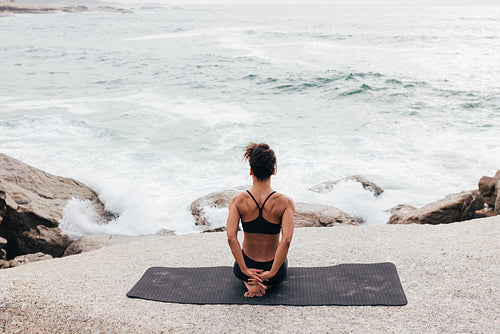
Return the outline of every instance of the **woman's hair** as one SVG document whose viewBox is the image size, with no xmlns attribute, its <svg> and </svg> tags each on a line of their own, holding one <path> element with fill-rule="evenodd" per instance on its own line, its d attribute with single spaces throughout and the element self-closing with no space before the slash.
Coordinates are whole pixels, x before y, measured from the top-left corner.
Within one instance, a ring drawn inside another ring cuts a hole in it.
<svg viewBox="0 0 500 334">
<path fill-rule="evenodd" d="M 249 161 L 250 166 L 254 176 L 260 181 L 266 180 L 272 175 L 276 165 L 276 157 L 274 151 L 267 144 L 263 143 L 258 144 L 254 143 L 251 143 L 246 147 L 244 155 L 244 159 Z"/>
</svg>

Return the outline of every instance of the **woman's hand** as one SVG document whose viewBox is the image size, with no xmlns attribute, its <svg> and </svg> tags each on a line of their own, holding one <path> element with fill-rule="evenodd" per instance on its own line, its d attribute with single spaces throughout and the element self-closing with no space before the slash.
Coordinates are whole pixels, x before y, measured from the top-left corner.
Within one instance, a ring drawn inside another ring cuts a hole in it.
<svg viewBox="0 0 500 334">
<path fill-rule="evenodd" d="M 266 271 L 256 274 L 262 281 L 267 281 L 276 275 L 274 274 L 272 274 L 271 271 Z"/>
<path fill-rule="evenodd" d="M 258 285 L 265 289 L 267 289 L 267 287 L 263 284 L 262 283 L 262 279 L 258 276 L 264 272 L 263 270 L 251 268 L 248 268 L 246 272 L 244 274 L 249 277 L 248 282 L 250 284 L 254 285 Z"/>
</svg>

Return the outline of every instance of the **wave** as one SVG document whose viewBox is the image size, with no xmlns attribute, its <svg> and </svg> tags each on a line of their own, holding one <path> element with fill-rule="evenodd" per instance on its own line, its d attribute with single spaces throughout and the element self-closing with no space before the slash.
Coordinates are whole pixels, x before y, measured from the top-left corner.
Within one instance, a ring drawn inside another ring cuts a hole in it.
<svg viewBox="0 0 500 334">
<path fill-rule="evenodd" d="M 228 33 L 239 32 L 245 32 L 249 34 L 254 34 L 258 28 L 254 26 L 233 26 L 231 27 L 205 28 L 206 29 L 196 29 L 185 31 L 179 31 L 159 34 L 155 34 L 139 36 L 127 38 L 126 37 L 125 41 L 140 41 L 151 40 L 168 39 L 189 38 L 202 36 L 223 35 Z"/>
</svg>

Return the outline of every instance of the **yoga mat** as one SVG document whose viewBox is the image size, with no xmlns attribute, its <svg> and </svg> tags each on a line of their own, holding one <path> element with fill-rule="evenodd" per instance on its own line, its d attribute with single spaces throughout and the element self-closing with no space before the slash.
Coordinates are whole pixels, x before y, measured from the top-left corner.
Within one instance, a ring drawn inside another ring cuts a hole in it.
<svg viewBox="0 0 500 334">
<path fill-rule="evenodd" d="M 242 282 L 233 275 L 232 267 L 201 267 L 191 268 L 157 267 L 149 268 L 131 290 L 127 293 L 127 297 L 166 302 L 196 304 L 245 304 L 309 306 L 316 305 L 332 305 L 357 306 L 376 305 L 399 306 L 408 304 L 399 279 L 395 265 L 391 263 L 376 263 L 374 264 L 343 264 L 326 267 L 289 267 L 287 278 L 280 284 L 268 289 L 265 296 L 257 298 L 247 298 L 242 295 L 246 290 Z"/>
</svg>

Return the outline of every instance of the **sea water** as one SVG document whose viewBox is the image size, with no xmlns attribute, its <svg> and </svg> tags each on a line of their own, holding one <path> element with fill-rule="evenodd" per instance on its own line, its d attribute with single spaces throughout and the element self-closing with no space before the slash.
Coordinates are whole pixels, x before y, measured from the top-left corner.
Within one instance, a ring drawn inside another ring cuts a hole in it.
<svg viewBox="0 0 500 334">
<path fill-rule="evenodd" d="M 422 206 L 451 193 L 477 188 L 477 180 L 484 175 L 493 175 L 500 167 L 500 7 L 483 7 L 188 6 L 168 7 L 161 9 L 136 9 L 130 14 L 93 11 L 69 14 L 35 15 L 28 14 L 0 17 L 0 151 L 51 173 L 77 179 L 94 189 L 108 209 L 120 214 L 110 225 L 99 226 L 89 203 L 71 199 L 64 212 L 63 230 L 73 236 L 101 232 L 137 235 L 170 228 L 180 233 L 199 232 L 190 213 L 190 202 L 208 193 L 251 184 L 248 166 L 242 159 L 243 148 L 250 142 L 268 142 L 278 156 L 277 176 L 273 177 L 273 187 L 297 201 L 333 205 L 371 224 L 385 224 L 390 216 L 388 209 L 400 203 Z M 386 190 L 377 198 L 352 181 L 339 184 L 332 192 L 320 194 L 308 190 L 312 185 L 361 173 Z M 207 208 L 207 213 L 216 225 L 224 225 L 227 209 Z"/>
</svg>

